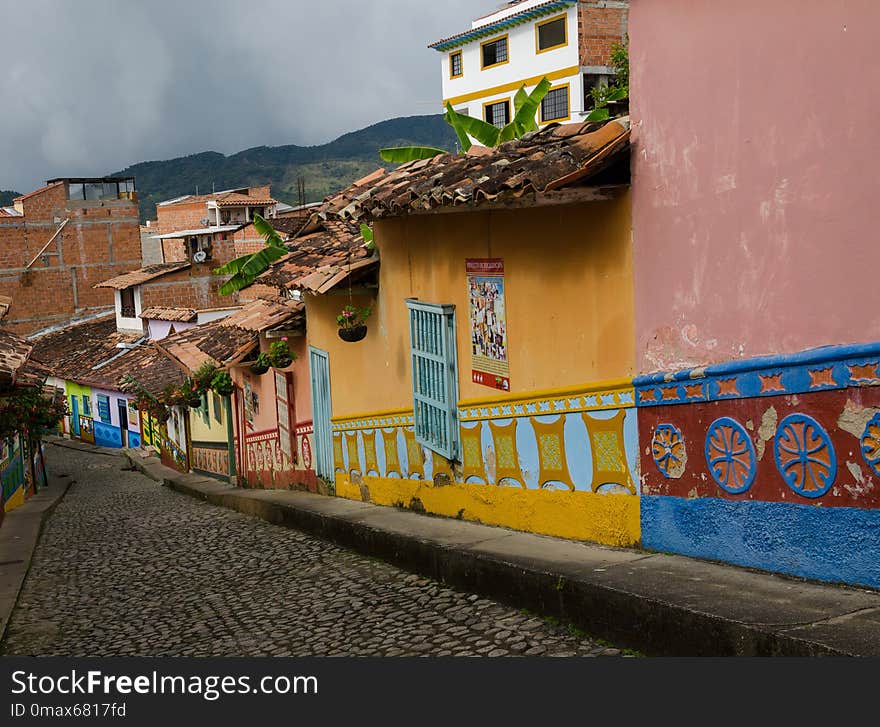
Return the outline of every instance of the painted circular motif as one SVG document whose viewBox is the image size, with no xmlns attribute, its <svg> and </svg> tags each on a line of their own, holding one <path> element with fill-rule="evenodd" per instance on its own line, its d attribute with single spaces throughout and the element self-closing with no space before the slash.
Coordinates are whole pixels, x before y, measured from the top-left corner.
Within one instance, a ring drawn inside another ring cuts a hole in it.
<svg viewBox="0 0 880 727">
<path fill-rule="evenodd" d="M 754 445 L 745 428 L 737 421 L 728 417 L 722 417 L 713 422 L 708 428 L 705 444 L 705 457 L 711 475 L 720 487 L 731 494 L 740 494 L 746 492 L 753 484 L 757 469 L 757 459 Z"/>
<path fill-rule="evenodd" d="M 868 422 L 864 433 L 861 439 L 862 453 L 864 458 L 878 476 L 880 476 L 880 414 L 875 414 L 873 418 Z"/>
<path fill-rule="evenodd" d="M 777 468 L 788 486 L 797 493 L 809 498 L 818 498 L 825 494 L 831 487 L 836 477 L 837 465 L 836 455 L 829 437 L 823 427 L 812 417 L 801 414 L 792 414 L 783 419 L 777 430 L 774 446 L 774 452 Z"/>
<path fill-rule="evenodd" d="M 679 429 L 670 424 L 659 424 L 654 433 L 652 441 L 652 456 L 659 471 L 667 478 L 679 478 L 683 472 L 687 459 L 684 439 Z"/>
</svg>

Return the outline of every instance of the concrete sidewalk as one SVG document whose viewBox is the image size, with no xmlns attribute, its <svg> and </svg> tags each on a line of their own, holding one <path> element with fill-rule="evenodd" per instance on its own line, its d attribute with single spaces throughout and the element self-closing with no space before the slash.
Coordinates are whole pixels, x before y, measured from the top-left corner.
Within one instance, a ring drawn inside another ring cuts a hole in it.
<svg viewBox="0 0 880 727">
<path fill-rule="evenodd" d="M 126 453 L 133 466 L 177 491 L 281 525 L 296 528 L 451 585 L 573 624 L 591 635 L 653 655 L 863 655 L 880 656 L 880 592 L 815 583 L 672 555 L 600 546 L 525 533 L 303 492 L 240 489 L 200 475 L 177 473 L 135 450 Z M 73 441 L 64 445 L 95 449 Z"/>
<path fill-rule="evenodd" d="M 31 561 L 43 524 L 57 504 L 66 493 L 73 480 L 62 472 L 48 472 L 49 486 L 41 489 L 21 506 L 6 513 L 0 531 L 0 642 L 5 634 L 8 622 L 29 569 Z"/>
</svg>

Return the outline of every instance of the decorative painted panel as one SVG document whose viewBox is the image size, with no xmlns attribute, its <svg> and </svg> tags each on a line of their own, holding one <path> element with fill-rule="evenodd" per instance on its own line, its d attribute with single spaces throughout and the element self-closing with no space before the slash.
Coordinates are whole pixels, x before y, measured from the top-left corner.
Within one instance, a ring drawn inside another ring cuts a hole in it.
<svg viewBox="0 0 880 727">
<path fill-rule="evenodd" d="M 513 398 L 471 406 L 458 405 L 462 420 L 459 429 L 461 460 L 453 467 L 450 462 L 417 442 L 412 427 L 412 414 L 408 411 L 387 412 L 333 421 L 336 471 L 370 474 L 376 464 L 376 476 L 432 480 L 439 474 L 447 474 L 451 480 L 476 486 L 499 485 L 533 489 L 630 494 L 638 494 L 638 479 L 632 475 L 637 461 L 637 428 L 632 389 L 609 387 L 555 392 L 551 395 Z M 375 463 L 365 461 L 368 452 L 376 455 Z M 620 407 L 621 400 L 630 402 L 629 407 Z M 471 414 L 484 417 L 475 420 Z M 509 416 L 520 411 L 522 416 Z"/>
<path fill-rule="evenodd" d="M 790 356 L 732 362 L 698 371 L 637 378 L 639 438 L 654 445 L 641 451 L 643 546 L 813 578 L 880 587 L 880 474 L 880 380 L 877 363 L 880 344 L 864 346 L 834 346 Z M 682 456 L 685 443 L 699 444 L 705 456 L 684 456 L 674 477 L 665 474 L 661 458 L 675 443 L 668 436 L 675 431 Z"/>
</svg>

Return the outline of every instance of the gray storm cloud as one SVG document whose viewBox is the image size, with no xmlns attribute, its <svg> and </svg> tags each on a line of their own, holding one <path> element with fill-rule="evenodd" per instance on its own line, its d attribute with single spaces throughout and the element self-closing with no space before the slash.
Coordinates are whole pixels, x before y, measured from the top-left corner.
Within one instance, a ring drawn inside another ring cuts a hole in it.
<svg viewBox="0 0 880 727">
<path fill-rule="evenodd" d="M 167 158 L 209 150 L 231 153 L 256 145 L 321 144 L 341 134 L 390 117 L 439 112 L 440 55 L 425 46 L 431 41 L 467 29 L 471 20 L 501 4 L 496 0 L 326 0 L 318 3 L 293 0 L 30 0 L 24 2 L 0 0 L 0 188 L 28 192 L 50 177 L 100 175 L 146 160 Z"/>
</svg>

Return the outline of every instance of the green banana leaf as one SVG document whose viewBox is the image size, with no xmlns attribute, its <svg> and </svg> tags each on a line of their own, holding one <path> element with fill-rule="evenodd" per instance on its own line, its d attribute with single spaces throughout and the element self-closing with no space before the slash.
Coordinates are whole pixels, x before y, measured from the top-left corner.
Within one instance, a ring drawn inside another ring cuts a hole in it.
<svg viewBox="0 0 880 727">
<path fill-rule="evenodd" d="M 452 127 L 456 134 L 459 142 L 461 152 L 466 152 L 471 148 L 472 144 L 468 135 L 461 121 L 462 115 L 457 113 L 447 101 L 445 120 Z"/>
<path fill-rule="evenodd" d="M 538 128 L 536 117 L 538 110 L 543 99 L 549 91 L 552 84 L 545 76 L 528 95 L 526 95 L 516 113 L 511 123 L 515 129 L 515 138 L 521 136 L 525 133 L 539 129 Z M 523 93 L 525 93 L 524 88 L 522 88 Z"/>
<path fill-rule="evenodd" d="M 392 163 L 403 163 L 411 161 L 432 158 L 439 155 L 449 153 L 444 150 L 432 147 L 416 146 L 402 147 L 383 148 L 378 151 L 383 160 Z"/>
<path fill-rule="evenodd" d="M 223 265 L 212 270 L 212 274 L 217 275 L 230 275 L 239 273 L 242 268 L 250 258 L 252 254 L 247 254 L 229 261 Z"/>
<path fill-rule="evenodd" d="M 228 295 L 249 286 L 262 273 L 269 269 L 272 263 L 289 253 L 286 248 L 268 245 L 261 250 L 245 257 L 249 258 L 243 264 L 239 266 L 237 272 L 219 288 L 219 294 Z M 234 262 L 239 262 L 243 258 L 237 258 Z M 215 269 L 214 274 L 220 274 Z"/>
<path fill-rule="evenodd" d="M 608 109 L 604 107 L 600 108 L 597 108 L 590 112 L 590 114 L 585 117 L 585 121 L 595 122 L 608 120 L 610 117 L 610 113 Z"/>
<path fill-rule="evenodd" d="M 284 247 L 283 240 L 269 223 L 261 216 L 255 213 L 253 216 L 253 224 L 255 229 L 265 240 L 267 245 L 278 247 Z"/>
</svg>

